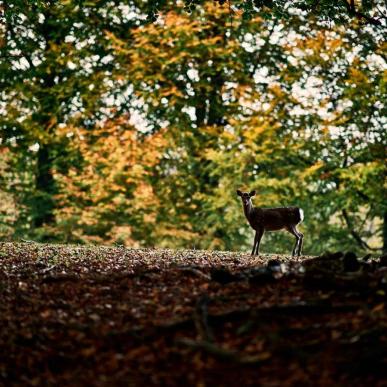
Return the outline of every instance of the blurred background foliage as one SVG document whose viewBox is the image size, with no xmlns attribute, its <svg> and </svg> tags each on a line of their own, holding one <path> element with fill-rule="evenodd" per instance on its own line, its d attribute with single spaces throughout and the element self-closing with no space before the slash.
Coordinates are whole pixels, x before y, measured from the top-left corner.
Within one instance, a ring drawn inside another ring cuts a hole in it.
<svg viewBox="0 0 387 387">
<path fill-rule="evenodd" d="M 257 189 L 255 205 L 267 207 L 297 205 L 304 209 L 305 253 L 310 254 L 336 249 L 378 252 L 387 248 L 386 155 L 386 79 L 385 6 L 379 1 L 190 1 L 51 0 L 8 0 L 0 4 L 0 240 L 28 239 L 53 242 L 123 244 L 130 246 L 243 250 L 251 246 L 252 236 L 235 189 Z M 283 233 L 265 234 L 262 248 L 263 252 L 289 252 L 293 237 Z"/>
</svg>

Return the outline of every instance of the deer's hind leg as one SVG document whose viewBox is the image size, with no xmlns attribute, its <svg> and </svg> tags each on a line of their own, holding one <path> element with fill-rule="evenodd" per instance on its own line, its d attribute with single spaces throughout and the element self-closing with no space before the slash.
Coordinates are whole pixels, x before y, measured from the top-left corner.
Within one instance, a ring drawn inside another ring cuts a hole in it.
<svg viewBox="0 0 387 387">
<path fill-rule="evenodd" d="M 292 254 L 292 256 L 295 256 L 297 253 L 297 256 L 300 256 L 302 250 L 303 240 L 303 234 L 297 230 L 296 225 L 292 225 L 286 228 L 288 232 L 289 232 L 296 237 L 296 242 L 293 249 Z"/>
<path fill-rule="evenodd" d="M 303 242 L 303 237 L 304 237 L 303 233 L 300 232 L 296 227 L 297 226 L 294 226 L 295 230 L 298 234 L 299 238 L 299 245 L 297 255 L 300 256 L 302 252 Z"/>
</svg>

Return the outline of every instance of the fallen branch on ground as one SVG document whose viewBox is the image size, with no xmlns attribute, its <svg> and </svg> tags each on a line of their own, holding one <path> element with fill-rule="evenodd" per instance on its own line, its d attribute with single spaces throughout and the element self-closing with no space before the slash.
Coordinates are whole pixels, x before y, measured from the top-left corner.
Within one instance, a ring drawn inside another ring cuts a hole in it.
<svg viewBox="0 0 387 387">
<path fill-rule="evenodd" d="M 258 364 L 268 360 L 272 355 L 268 352 L 264 352 L 258 355 L 253 356 L 245 355 L 235 350 L 226 349 L 219 346 L 213 343 L 205 341 L 195 341 L 188 338 L 181 338 L 176 341 L 177 344 L 183 345 L 195 350 L 201 350 L 206 352 L 220 359 L 235 362 L 239 364 Z"/>
</svg>

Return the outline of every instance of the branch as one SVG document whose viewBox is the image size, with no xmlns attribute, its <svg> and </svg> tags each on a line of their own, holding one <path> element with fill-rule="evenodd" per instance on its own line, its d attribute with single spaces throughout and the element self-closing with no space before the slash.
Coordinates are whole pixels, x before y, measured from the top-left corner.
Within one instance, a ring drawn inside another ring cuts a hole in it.
<svg viewBox="0 0 387 387">
<path fill-rule="evenodd" d="M 387 16 L 379 7 L 378 4 L 375 4 L 376 7 L 380 15 L 384 18 L 386 18 Z"/>
<path fill-rule="evenodd" d="M 193 275 L 208 281 L 211 280 L 211 277 L 200 270 L 196 268 L 187 266 L 188 267 L 184 266 L 185 267 L 179 267 L 175 268 L 186 273 L 189 273 Z"/>
<path fill-rule="evenodd" d="M 264 43 L 259 50 L 258 54 L 256 58 L 256 62 L 254 65 L 252 72 L 251 73 L 253 77 L 254 75 L 254 74 L 258 67 L 263 56 L 263 55 L 266 51 L 267 46 L 277 24 L 277 21 L 275 20 L 272 25 L 267 37 L 266 38 Z"/>
<path fill-rule="evenodd" d="M 351 12 L 355 12 L 355 0 L 350 0 L 350 6 Z"/>
<path fill-rule="evenodd" d="M 364 14 L 361 12 L 357 11 L 355 7 L 354 0 L 351 0 L 350 3 L 346 0 L 342 0 L 342 3 L 344 3 L 350 16 L 355 16 L 360 19 L 364 19 L 370 24 L 377 26 L 382 26 L 382 24 L 379 20 Z"/>
<path fill-rule="evenodd" d="M 201 339 L 207 341 L 205 342 L 210 342 L 214 341 L 214 335 L 209 325 L 208 320 L 208 307 L 209 299 L 207 295 L 202 295 L 197 302 L 194 313 L 194 320 L 196 329 Z"/>
<path fill-rule="evenodd" d="M 4 7 L 4 13 L 5 27 L 6 31 L 4 35 L 6 37 L 7 30 L 10 34 L 15 43 L 17 48 L 19 49 L 22 54 L 22 58 L 23 56 L 27 61 L 31 69 L 35 67 L 34 66 L 31 57 L 27 54 L 25 52 L 21 46 L 19 41 L 12 27 L 11 23 L 8 22 L 6 16 L 7 7 L 5 2 Z"/>
<path fill-rule="evenodd" d="M 316 9 L 317 11 L 318 5 L 319 7 L 320 0 L 316 0 L 314 4 L 313 4 L 311 9 L 313 13 Z"/>
<path fill-rule="evenodd" d="M 233 24 L 233 17 L 232 15 L 233 11 L 231 5 L 231 0 L 228 0 L 228 8 L 229 10 L 230 24 L 232 30 Z"/>
<path fill-rule="evenodd" d="M 360 247 L 373 251 L 378 251 L 382 249 L 380 248 L 373 248 L 369 246 L 366 242 L 362 240 L 359 234 L 355 231 L 351 221 L 345 208 L 342 210 L 342 214 L 349 230 L 351 234 L 356 241 L 359 245 Z"/>
<path fill-rule="evenodd" d="M 214 356 L 220 359 L 234 362 L 240 364 L 258 364 L 270 358 L 271 354 L 267 352 L 264 352 L 255 356 L 251 355 L 245 355 L 235 350 L 223 348 L 215 344 L 209 342 L 203 341 L 195 341 L 188 338 L 182 338 L 177 340 L 178 344 L 186 346 L 195 350 L 201 350 Z"/>
</svg>

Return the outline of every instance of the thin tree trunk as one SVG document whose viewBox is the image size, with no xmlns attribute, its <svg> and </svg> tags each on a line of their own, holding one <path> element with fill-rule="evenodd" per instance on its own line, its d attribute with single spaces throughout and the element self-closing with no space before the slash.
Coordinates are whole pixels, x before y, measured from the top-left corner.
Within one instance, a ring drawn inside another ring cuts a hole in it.
<svg viewBox="0 0 387 387">
<path fill-rule="evenodd" d="M 41 142 L 37 153 L 36 184 L 35 202 L 33 204 L 33 225 L 36 227 L 41 227 L 55 222 L 54 209 L 55 205 L 54 196 L 56 192 L 54 176 L 52 171 L 54 158 L 52 152 L 53 148 L 53 144 L 46 140 L 45 142 Z M 55 68 L 45 72 L 41 79 L 42 83 L 42 89 L 37 96 L 40 103 L 41 109 L 37 115 L 37 119 L 40 125 L 44 130 L 47 137 L 51 138 L 54 126 L 52 122 L 55 115 L 52 113 L 58 111 L 58 96 L 53 94 L 52 88 L 55 84 L 54 80 L 56 76 L 60 75 Z M 51 42 L 58 44 L 64 36 L 57 34 L 52 35 L 52 28 L 49 22 L 52 15 L 50 7 L 45 14 L 44 23 L 39 24 L 38 28 L 46 44 L 45 52 L 49 55 Z"/>
<path fill-rule="evenodd" d="M 40 227 L 46 224 L 54 223 L 55 219 L 53 212 L 54 208 L 54 201 L 53 196 L 55 193 L 55 183 L 52 171 L 52 159 L 49 153 L 49 146 L 42 144 L 39 149 L 37 156 L 36 186 L 36 193 L 34 207 L 34 227 Z"/>
<path fill-rule="evenodd" d="M 387 210 L 384 214 L 383 221 L 383 253 L 387 253 Z"/>
</svg>

